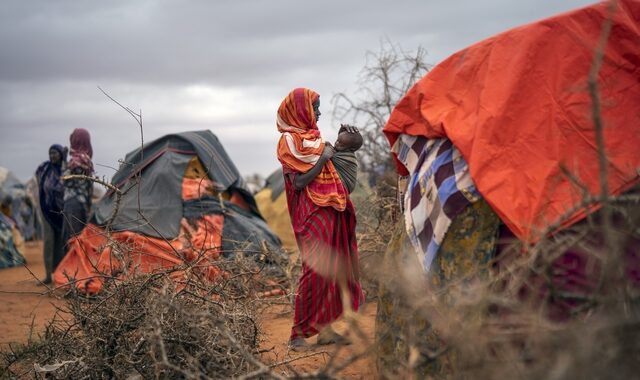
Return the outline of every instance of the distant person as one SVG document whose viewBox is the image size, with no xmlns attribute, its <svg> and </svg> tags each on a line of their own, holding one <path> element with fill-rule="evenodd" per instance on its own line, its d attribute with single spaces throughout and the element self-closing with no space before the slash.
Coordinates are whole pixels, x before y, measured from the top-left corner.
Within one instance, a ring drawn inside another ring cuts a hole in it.
<svg viewBox="0 0 640 380">
<path fill-rule="evenodd" d="M 36 170 L 36 176 L 38 187 L 39 203 L 43 218 L 44 245 L 43 252 L 45 268 L 45 278 L 41 281 L 45 284 L 50 284 L 55 261 L 60 261 L 64 253 L 63 226 L 64 187 L 61 176 L 66 167 L 66 151 L 61 145 L 55 144 L 49 148 L 49 160 L 42 163 Z"/>
<path fill-rule="evenodd" d="M 358 164 L 355 152 L 363 146 L 363 140 L 362 136 L 357 130 L 357 128 L 349 125 L 342 124 L 338 136 L 334 145 L 334 154 L 331 160 L 335 167 L 343 184 L 349 193 L 352 193 L 355 188 L 357 181 L 357 174 Z"/>
<path fill-rule="evenodd" d="M 88 220 L 92 201 L 93 185 L 92 181 L 85 179 L 68 179 L 64 181 L 63 234 L 63 240 L 65 244 L 65 248 L 62 257 L 54 259 L 53 271 L 63 258 L 69 244 L 69 240 L 81 232 Z M 64 172 L 64 176 L 73 175 L 78 175 L 91 176 L 94 170 L 92 160 L 93 153 L 89 133 L 86 129 L 80 128 L 76 128 L 70 136 L 70 156 L 67 168 Z"/>
<path fill-rule="evenodd" d="M 294 350 L 304 349 L 306 345 L 305 339 L 318 334 L 317 344 L 348 343 L 347 339 L 334 331 L 330 325 L 343 314 L 343 304 L 356 311 L 365 300 L 359 280 L 359 258 L 355 232 L 356 224 L 355 210 L 347 192 L 331 160 L 334 155 L 334 147 L 322 139 L 317 124 L 320 114 L 319 94 L 309 89 L 297 88 L 290 92 L 282 102 L 277 113 L 277 127 L 281 135 L 278 145 L 277 153 L 283 169 L 288 206 L 294 232 L 300 253 L 302 272 L 295 298 L 295 314 L 288 346 Z M 357 127 L 345 127 L 348 133 L 357 133 Z M 348 299 L 341 299 L 346 295 Z"/>
</svg>

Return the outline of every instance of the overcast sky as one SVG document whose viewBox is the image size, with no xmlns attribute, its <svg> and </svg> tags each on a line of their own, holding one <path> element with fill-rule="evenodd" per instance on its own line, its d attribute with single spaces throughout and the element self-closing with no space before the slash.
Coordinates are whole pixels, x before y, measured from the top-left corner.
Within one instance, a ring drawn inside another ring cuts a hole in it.
<svg viewBox="0 0 640 380">
<path fill-rule="evenodd" d="M 582 0 L 412 0 L 408 1 L 338 0 L 301 1 L 297 0 L 161 1 L 53 1 L 3 0 L 0 4 L 0 165 L 9 168 L 22 180 L 29 178 L 39 163 L 47 159 L 48 148 L 53 142 L 68 145 L 68 137 L 73 128 L 84 127 L 91 132 L 98 175 L 111 177 L 120 158 L 140 144 L 139 128 L 133 119 L 96 89 L 101 87 L 123 104 L 143 113 L 145 141 L 179 131 L 210 129 L 216 134 L 243 175 L 258 173 L 266 176 L 279 165 L 275 157 L 275 147 L 279 136 L 275 127 L 275 113 L 283 97 L 294 87 L 309 87 L 321 94 L 323 114 L 319 126 L 326 138 L 335 137 L 336 130 L 331 124 L 330 99 L 337 92 L 354 93 L 366 52 L 379 50 L 381 40 L 387 39 L 409 51 L 421 46 L 427 50 L 427 63 L 435 64 L 468 45 L 515 26 L 593 3 Z"/>
</svg>

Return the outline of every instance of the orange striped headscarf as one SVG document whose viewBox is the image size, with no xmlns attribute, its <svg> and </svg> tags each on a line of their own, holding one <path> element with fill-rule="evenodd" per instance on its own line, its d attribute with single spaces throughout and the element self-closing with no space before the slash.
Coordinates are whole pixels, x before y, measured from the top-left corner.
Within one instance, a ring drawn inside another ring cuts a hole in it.
<svg viewBox="0 0 640 380">
<path fill-rule="evenodd" d="M 321 136 L 316 123 L 316 119 L 312 104 L 319 99 L 319 95 L 310 89 L 298 88 L 290 92 L 280 105 L 277 115 L 277 128 L 281 134 L 277 152 L 279 161 L 285 166 L 293 170 L 304 173 L 308 172 L 317 162 L 325 147 L 325 143 Z M 346 209 L 347 194 L 336 170 L 333 164 L 329 159 L 324 165 L 323 169 L 313 181 L 306 186 L 305 191 L 314 204 L 325 207 L 332 207 L 339 211 Z"/>
</svg>

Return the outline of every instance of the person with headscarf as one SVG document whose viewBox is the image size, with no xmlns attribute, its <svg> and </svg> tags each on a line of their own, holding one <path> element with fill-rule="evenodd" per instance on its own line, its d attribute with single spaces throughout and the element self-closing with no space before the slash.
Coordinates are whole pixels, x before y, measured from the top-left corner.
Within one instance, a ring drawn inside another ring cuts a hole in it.
<svg viewBox="0 0 640 380">
<path fill-rule="evenodd" d="M 91 198 L 93 187 L 92 181 L 80 178 L 72 178 L 64 180 L 63 237 L 63 241 L 65 245 L 69 245 L 69 240 L 81 232 L 88 220 L 91 206 Z M 67 168 L 64 172 L 65 176 L 76 175 L 80 175 L 89 176 L 93 174 L 93 168 L 92 157 L 93 153 L 89 133 L 86 129 L 76 128 L 70 136 L 70 156 Z M 54 270 L 63 258 L 66 252 L 66 248 L 61 258 L 55 258 L 53 267 Z"/>
<path fill-rule="evenodd" d="M 40 208 L 43 216 L 44 242 L 43 252 L 45 268 L 45 278 L 41 281 L 45 284 L 51 283 L 51 275 L 53 271 L 53 263 L 57 258 L 61 258 L 63 254 L 64 244 L 62 233 L 63 227 L 63 219 L 62 215 L 64 198 L 64 187 L 61 178 L 62 173 L 66 165 L 66 153 L 64 148 L 58 144 L 53 144 L 49 149 L 49 160 L 42 163 L 36 170 Z"/>
<path fill-rule="evenodd" d="M 277 128 L 281 135 L 277 150 L 278 159 L 282 163 L 289 211 L 300 254 L 302 268 L 295 299 L 295 311 L 293 325 L 288 346 L 294 350 L 303 349 L 306 344 L 305 339 L 318 334 L 318 344 L 349 343 L 346 338 L 337 334 L 330 325 L 342 315 L 344 306 L 356 311 L 365 300 L 359 280 L 358 251 L 355 232 L 356 222 L 355 210 L 344 185 L 331 160 L 334 150 L 330 143 L 324 141 L 317 126 L 317 122 L 321 114 L 319 110 L 320 103 L 318 94 L 310 89 L 298 88 L 290 92 L 282 102 L 277 113 Z M 349 127 L 349 133 L 357 133 L 356 127 Z"/>
</svg>

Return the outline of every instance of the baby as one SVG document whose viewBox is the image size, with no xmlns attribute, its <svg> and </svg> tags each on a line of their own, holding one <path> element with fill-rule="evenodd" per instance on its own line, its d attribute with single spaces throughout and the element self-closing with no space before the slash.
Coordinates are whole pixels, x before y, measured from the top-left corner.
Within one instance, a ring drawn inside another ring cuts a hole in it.
<svg viewBox="0 0 640 380">
<path fill-rule="evenodd" d="M 338 173 L 343 184 L 350 194 L 354 189 L 357 181 L 357 160 L 354 152 L 359 149 L 363 144 L 363 140 L 362 136 L 355 127 L 342 124 L 337 139 L 334 145 L 335 152 L 331 160 Z"/>
</svg>

